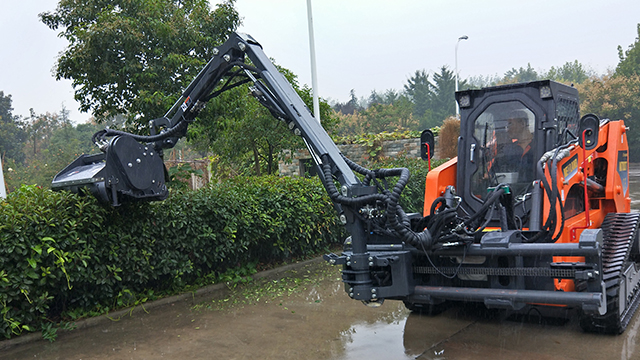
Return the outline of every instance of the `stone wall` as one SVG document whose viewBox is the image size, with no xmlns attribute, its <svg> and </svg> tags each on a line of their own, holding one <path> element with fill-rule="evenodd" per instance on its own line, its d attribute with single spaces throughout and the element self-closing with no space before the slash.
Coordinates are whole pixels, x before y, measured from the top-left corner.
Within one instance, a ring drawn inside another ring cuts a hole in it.
<svg viewBox="0 0 640 360">
<path fill-rule="evenodd" d="M 305 172 L 305 164 L 312 164 L 311 157 L 307 149 L 304 149 L 293 152 L 289 150 L 285 150 L 283 154 L 284 159 L 279 161 L 279 172 L 280 176 L 299 176 Z M 413 157 L 420 157 L 420 138 L 414 138 L 412 139 L 407 139 L 388 141 L 383 141 L 383 148 L 380 156 L 387 157 L 396 157 L 400 156 Z M 369 161 L 369 155 L 365 146 L 361 144 L 349 144 L 345 145 L 338 145 L 339 150 L 347 157 L 358 164 L 364 164 Z M 437 143 L 438 139 L 437 137 L 434 155 L 434 159 L 438 159 Z"/>
</svg>

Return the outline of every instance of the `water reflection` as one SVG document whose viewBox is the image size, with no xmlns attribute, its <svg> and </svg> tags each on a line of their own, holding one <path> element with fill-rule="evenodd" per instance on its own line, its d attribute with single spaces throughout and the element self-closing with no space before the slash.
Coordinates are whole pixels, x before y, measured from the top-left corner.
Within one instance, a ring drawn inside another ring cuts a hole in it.
<svg viewBox="0 0 640 360">
<path fill-rule="evenodd" d="M 625 360 L 629 360 L 636 359 L 639 357 L 637 344 L 638 340 L 638 331 L 640 328 L 640 322 L 637 315 L 633 321 L 628 327 L 624 334 L 625 339 L 622 346 L 620 359 Z"/>
<path fill-rule="evenodd" d="M 396 306 L 393 311 L 380 314 L 375 318 L 353 324 L 348 330 L 342 331 L 340 335 L 344 348 L 344 355 L 338 359 L 413 359 L 415 354 L 402 355 L 406 352 L 403 343 L 403 339 L 405 324 L 409 312 L 402 306 L 400 307 Z M 363 311 L 371 311 L 363 305 Z M 398 304 L 390 303 L 389 305 L 393 306 Z"/>
</svg>

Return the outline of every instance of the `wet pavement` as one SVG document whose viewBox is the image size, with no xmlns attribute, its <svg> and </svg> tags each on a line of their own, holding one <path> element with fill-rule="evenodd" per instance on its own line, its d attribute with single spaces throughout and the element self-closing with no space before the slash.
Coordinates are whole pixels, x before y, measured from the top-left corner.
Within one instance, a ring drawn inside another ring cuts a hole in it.
<svg viewBox="0 0 640 360">
<path fill-rule="evenodd" d="M 624 334 L 617 336 L 582 333 L 575 313 L 569 313 L 566 321 L 552 321 L 533 314 L 519 318 L 506 318 L 504 313 L 487 310 L 477 306 L 453 307 L 436 316 L 427 316 L 410 313 L 401 302 L 388 301 L 380 308 L 368 308 L 344 294 L 339 277 L 339 269 L 316 261 L 285 274 L 284 278 L 257 280 L 246 286 L 236 288 L 224 299 L 199 298 L 177 301 L 164 306 L 105 322 L 89 328 L 61 333 L 55 342 L 40 340 L 0 351 L 0 359 L 307 359 L 438 359 L 612 359 L 621 360 L 640 359 L 640 320 L 637 313 Z M 631 168 L 631 198 L 640 199 L 640 166 Z M 631 206 L 638 212 L 640 202 L 635 200 Z"/>
<path fill-rule="evenodd" d="M 61 333 L 54 343 L 42 340 L 3 350 L 1 359 L 340 359 L 520 359 L 640 359 L 639 321 L 636 316 L 625 333 L 619 336 L 594 335 L 582 332 L 575 317 L 563 323 L 551 323 L 534 315 L 523 319 L 505 319 L 503 313 L 472 306 L 451 308 L 436 316 L 426 316 L 410 313 L 401 302 L 388 301 L 380 308 L 368 308 L 348 298 L 342 289 L 337 269 L 320 262 L 314 262 L 288 274 L 281 280 L 258 280 L 247 286 L 238 288 L 224 300 L 196 299 L 175 302 L 159 308 L 124 316 L 120 320 L 104 322 L 91 328 Z"/>
</svg>

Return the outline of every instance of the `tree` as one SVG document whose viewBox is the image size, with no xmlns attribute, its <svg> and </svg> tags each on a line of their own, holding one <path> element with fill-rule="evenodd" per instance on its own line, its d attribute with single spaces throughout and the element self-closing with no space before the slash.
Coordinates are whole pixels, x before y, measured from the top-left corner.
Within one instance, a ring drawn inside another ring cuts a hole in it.
<svg viewBox="0 0 640 360">
<path fill-rule="evenodd" d="M 413 116 L 419 120 L 419 127 L 423 129 L 439 125 L 448 117 L 455 114 L 455 75 L 453 71 L 449 70 L 447 66 L 443 65 L 438 72 L 433 74 L 431 82 L 427 73 L 423 70 L 419 70 L 415 72 L 414 76 L 408 79 L 404 87 L 404 93 L 413 103 Z M 461 87 L 466 86 L 466 82 L 462 81 Z"/>
<path fill-rule="evenodd" d="M 393 89 L 387 89 L 384 93 L 380 94 L 376 90 L 372 90 L 370 95 L 367 101 L 367 108 L 375 104 L 392 105 L 398 101 L 402 101 L 402 98 L 407 96 L 399 93 Z"/>
<path fill-rule="evenodd" d="M 513 68 L 505 73 L 502 83 L 519 83 L 526 82 L 535 81 L 539 79 L 538 73 L 532 68 L 530 63 L 528 63 L 526 68 L 520 67 L 519 69 Z"/>
<path fill-rule="evenodd" d="M 376 90 L 372 90 L 370 95 L 368 99 L 368 106 L 370 106 L 374 104 L 383 104 L 384 100 L 382 95 L 378 93 L 377 92 Z"/>
<path fill-rule="evenodd" d="M 22 152 L 23 145 L 26 138 L 26 134 L 22 128 L 22 124 L 19 117 L 13 115 L 12 100 L 10 95 L 5 96 L 3 91 L 0 91 L 0 156 L 4 161 L 5 158 L 10 158 L 18 162 L 22 162 L 24 159 L 24 155 Z"/>
<path fill-rule="evenodd" d="M 82 111 L 91 111 L 98 122 L 121 113 L 127 115 L 130 122 L 138 126 L 146 126 L 149 120 L 162 116 L 178 98 L 183 90 L 211 57 L 214 49 L 240 24 L 240 18 L 234 7 L 234 0 L 226 0 L 211 11 L 208 0 L 60 0 L 55 11 L 40 14 L 41 20 L 52 30 L 61 30 L 60 35 L 69 41 L 69 45 L 58 59 L 55 69 L 56 79 L 71 79 Z"/>
<path fill-rule="evenodd" d="M 390 105 L 407 100 L 406 98 L 407 97 L 402 95 L 393 89 L 387 89 L 383 95 L 382 98 L 382 103 L 386 105 Z"/>
<path fill-rule="evenodd" d="M 364 121 L 364 126 L 367 133 L 377 134 L 385 131 L 389 132 L 397 130 L 417 129 L 417 123 L 412 116 L 412 105 L 406 97 L 401 99 L 392 104 L 385 104 L 379 103 L 373 104 L 368 108 L 360 113 Z"/>
<path fill-rule="evenodd" d="M 623 119 L 628 128 L 627 135 L 631 154 L 640 154 L 640 75 L 621 76 L 609 74 L 602 77 L 593 77 L 577 86 L 580 96 L 581 101 L 580 110 L 582 114 L 593 113 L 602 118 L 608 118 L 614 120 Z M 631 161 L 637 162 L 639 160 L 631 156 Z"/>
<path fill-rule="evenodd" d="M 433 83 L 430 95 L 430 102 L 432 109 L 432 120 L 437 121 L 437 124 L 441 124 L 445 119 L 452 115 L 455 115 L 455 76 L 454 72 L 449 70 L 447 66 L 442 66 L 439 73 L 433 73 Z M 466 83 L 462 82 L 462 87 L 464 87 Z"/>
<path fill-rule="evenodd" d="M 466 88 L 471 89 L 478 89 L 496 85 L 503 80 L 497 75 L 482 76 L 484 75 L 474 76 L 469 77 L 465 80 L 466 86 Z M 460 89 L 464 89 L 465 87 L 460 87 Z"/>
<path fill-rule="evenodd" d="M 247 84 L 234 89 L 230 90 L 211 100 L 208 109 L 212 115 L 212 121 L 194 123 L 190 127 L 188 137 L 191 142 L 198 144 L 200 149 L 211 149 L 215 154 L 220 156 L 220 165 L 230 167 L 233 174 L 249 173 L 254 175 L 273 174 L 277 172 L 277 163 L 282 150 L 303 147 L 304 145 L 299 137 L 293 135 L 284 123 L 275 119 L 267 109 L 256 101 L 250 94 Z M 287 69 L 278 66 L 278 69 L 291 84 L 308 107 L 312 107 L 313 101 L 311 89 L 305 86 L 301 88 L 298 84 L 295 75 Z M 336 119 L 326 101 L 320 100 L 320 116 L 324 127 L 330 130 L 335 124 Z"/>
<path fill-rule="evenodd" d="M 350 100 L 345 103 L 338 103 L 334 105 L 334 110 L 343 114 L 353 114 L 364 109 L 363 106 L 361 106 L 354 89 L 350 89 Z"/>
<path fill-rule="evenodd" d="M 431 105 L 430 102 L 431 84 L 429 81 L 429 77 L 425 70 L 416 70 L 413 76 L 407 80 L 407 84 L 404 85 L 404 92 L 414 105 L 413 114 L 416 118 L 423 118 L 428 117 Z"/>
<path fill-rule="evenodd" d="M 585 69 L 583 65 L 576 60 L 573 62 L 567 62 L 563 65 L 557 68 L 552 66 L 547 73 L 542 75 L 541 78 L 553 80 L 570 84 L 580 84 L 595 75 L 594 71 L 589 69 Z"/>
<path fill-rule="evenodd" d="M 28 135 L 32 149 L 29 153 L 33 155 L 37 154 L 38 150 L 38 146 L 47 146 L 44 144 L 48 143 L 49 137 L 58 129 L 66 125 L 70 125 L 70 120 L 66 117 L 60 115 L 62 114 L 54 114 L 48 113 L 36 115 L 32 108 L 30 110 L 30 116 L 26 123 L 25 129 Z"/>
<path fill-rule="evenodd" d="M 637 30 L 638 36 L 633 44 L 625 51 L 623 51 L 622 47 L 618 45 L 618 54 L 620 61 L 616 68 L 615 75 L 618 76 L 625 76 L 640 75 L 640 22 L 637 26 Z"/>
<path fill-rule="evenodd" d="M 76 126 L 72 125 L 68 117 L 68 111 L 64 108 L 58 113 L 35 114 L 31 109 L 31 115 L 25 123 L 25 131 L 28 136 L 28 141 L 22 144 L 23 161 L 17 161 L 13 159 L 8 159 L 6 168 L 12 171 L 5 171 L 5 178 L 10 192 L 23 184 L 34 184 L 45 187 L 49 187 L 55 174 L 68 165 L 80 155 L 97 151 L 91 140 L 92 134 L 98 130 L 98 125 L 92 124 L 80 124 Z"/>
<path fill-rule="evenodd" d="M 336 112 L 338 123 L 336 129 L 336 134 L 342 136 L 353 136 L 357 135 L 366 134 L 368 131 L 366 123 L 367 118 L 360 113 L 348 114 L 344 114 L 341 112 Z"/>
</svg>

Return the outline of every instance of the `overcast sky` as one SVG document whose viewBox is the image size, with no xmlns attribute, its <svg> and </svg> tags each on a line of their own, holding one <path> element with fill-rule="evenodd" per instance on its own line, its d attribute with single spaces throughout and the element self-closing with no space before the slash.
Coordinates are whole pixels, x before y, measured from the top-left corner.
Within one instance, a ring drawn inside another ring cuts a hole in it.
<svg viewBox="0 0 640 360">
<path fill-rule="evenodd" d="M 316 50 L 319 95 L 326 99 L 346 101 L 352 88 L 360 98 L 368 96 L 372 90 L 402 89 L 407 80 L 416 70 L 437 71 L 444 64 L 454 69 L 456 43 L 460 36 L 467 35 L 469 39 L 458 43 L 458 68 L 460 77 L 502 75 L 511 68 L 526 67 L 528 63 L 540 72 L 577 60 L 600 74 L 615 68 L 618 62 L 617 45 L 625 49 L 635 41 L 640 20 L 640 0 L 546 0 L 526 1 L 504 0 L 394 0 L 312 0 Z M 39 21 L 38 13 L 55 10 L 57 0 L 2 0 L 0 7 L 0 33 L 3 37 L 3 46 L 0 55 L 0 91 L 12 95 L 14 115 L 28 116 L 30 107 L 37 113 L 57 112 L 64 106 L 71 111 L 71 120 L 84 123 L 90 116 L 79 112 L 70 80 L 56 81 L 52 74 L 57 55 L 67 46 L 66 41 Z M 236 0 L 236 7 L 244 21 L 239 31 L 248 33 L 261 43 L 266 54 L 298 75 L 300 84 L 311 84 L 306 0 Z"/>
</svg>

